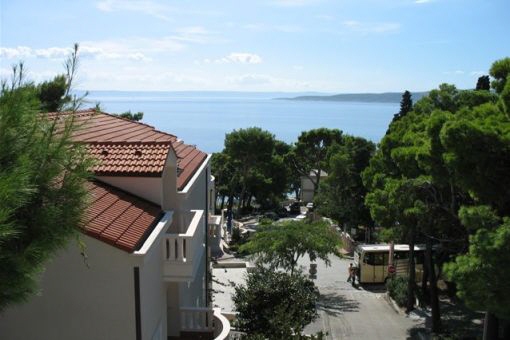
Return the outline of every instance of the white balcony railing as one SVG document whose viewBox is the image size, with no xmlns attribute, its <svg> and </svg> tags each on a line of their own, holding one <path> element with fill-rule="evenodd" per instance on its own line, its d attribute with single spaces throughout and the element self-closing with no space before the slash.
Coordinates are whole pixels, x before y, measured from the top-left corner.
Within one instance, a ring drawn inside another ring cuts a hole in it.
<svg viewBox="0 0 510 340">
<path fill-rule="evenodd" d="M 164 268 L 163 272 L 165 281 L 192 281 L 195 276 L 204 254 L 205 244 L 205 223 L 203 210 L 192 210 L 191 212 L 194 214 L 188 227 L 186 233 L 166 234 L 163 243 Z"/>
<path fill-rule="evenodd" d="M 230 329 L 230 322 L 221 314 L 221 310 L 219 308 L 199 307 L 180 307 L 181 332 L 190 333 L 212 333 L 215 340 L 224 340 L 229 339 Z"/>
<path fill-rule="evenodd" d="M 213 314 L 214 312 L 212 308 L 202 307 L 180 307 L 181 318 L 180 316 L 181 324 L 181 332 L 213 332 L 214 328 L 213 319 Z"/>
</svg>

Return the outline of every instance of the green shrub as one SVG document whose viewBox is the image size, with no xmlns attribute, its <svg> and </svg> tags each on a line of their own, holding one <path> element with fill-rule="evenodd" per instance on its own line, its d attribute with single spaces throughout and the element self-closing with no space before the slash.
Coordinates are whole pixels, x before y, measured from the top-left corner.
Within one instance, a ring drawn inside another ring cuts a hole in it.
<svg viewBox="0 0 510 340">
<path fill-rule="evenodd" d="M 387 289 L 390 296 L 397 304 L 401 307 L 405 306 L 407 299 L 407 293 L 408 277 L 393 277 L 388 280 L 386 284 Z"/>
<path fill-rule="evenodd" d="M 239 244 L 241 241 L 242 237 L 241 232 L 239 227 L 234 226 L 232 229 L 232 231 L 231 242 L 235 244 Z"/>
</svg>

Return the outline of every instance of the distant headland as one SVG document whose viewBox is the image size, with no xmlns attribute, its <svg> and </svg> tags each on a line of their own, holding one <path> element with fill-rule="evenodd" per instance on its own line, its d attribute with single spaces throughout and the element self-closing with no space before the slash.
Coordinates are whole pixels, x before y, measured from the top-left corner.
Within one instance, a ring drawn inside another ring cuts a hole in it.
<svg viewBox="0 0 510 340">
<path fill-rule="evenodd" d="M 353 93 L 347 94 L 325 95 L 308 95 L 286 98 L 276 98 L 274 99 L 281 100 L 314 101 L 331 101 L 346 102 L 391 103 L 399 103 L 402 98 L 402 93 L 398 92 L 388 92 L 384 93 Z M 414 102 L 428 94 L 428 92 L 412 92 L 412 98 Z"/>
</svg>

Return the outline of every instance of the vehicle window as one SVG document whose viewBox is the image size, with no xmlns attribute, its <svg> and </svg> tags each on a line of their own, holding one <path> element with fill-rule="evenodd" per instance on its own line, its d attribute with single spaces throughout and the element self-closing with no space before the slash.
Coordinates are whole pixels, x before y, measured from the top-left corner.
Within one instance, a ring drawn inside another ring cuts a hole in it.
<svg viewBox="0 0 510 340">
<path fill-rule="evenodd" d="M 389 263 L 389 253 L 384 253 L 383 263 L 386 267 Z"/>
<path fill-rule="evenodd" d="M 409 257 L 409 255 L 407 251 L 398 251 L 400 252 L 395 252 L 394 257 L 397 260 L 404 259 L 408 259 Z"/>
<path fill-rule="evenodd" d="M 374 253 L 365 253 L 364 260 L 363 262 L 367 264 L 372 265 L 374 264 Z"/>
<path fill-rule="evenodd" d="M 374 263 L 372 264 L 379 266 L 384 264 L 384 253 L 374 253 Z"/>
</svg>

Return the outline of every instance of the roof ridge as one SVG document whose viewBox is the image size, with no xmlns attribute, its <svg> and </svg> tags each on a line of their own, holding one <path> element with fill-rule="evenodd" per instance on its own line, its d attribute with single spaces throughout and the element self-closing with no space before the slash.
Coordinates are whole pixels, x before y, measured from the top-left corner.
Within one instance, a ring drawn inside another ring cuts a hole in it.
<svg viewBox="0 0 510 340">
<path fill-rule="evenodd" d="M 164 134 L 172 137 L 176 137 L 176 138 L 178 137 L 174 135 L 163 131 L 158 130 L 153 126 L 142 122 L 131 120 L 119 116 L 113 115 L 115 114 L 108 113 L 101 111 L 95 111 L 94 109 L 94 112 L 103 114 L 112 117 L 133 123 L 149 127 L 155 131 L 156 132 Z"/>
<path fill-rule="evenodd" d="M 93 145 L 167 145 L 171 146 L 173 142 L 169 141 L 88 141 L 84 142 L 81 142 L 81 143 Z"/>
<path fill-rule="evenodd" d="M 142 122 L 131 120 L 109 113 L 98 110 L 94 108 L 89 108 L 80 110 L 72 111 L 62 111 L 46 112 L 45 114 L 51 115 L 64 114 L 68 114 L 66 115 L 73 114 L 92 113 L 105 115 L 132 123 L 145 126 L 150 128 L 154 130 L 156 132 L 164 134 L 168 136 L 177 138 L 178 137 L 174 135 L 167 132 L 162 131 L 158 130 L 153 126 Z"/>
</svg>

